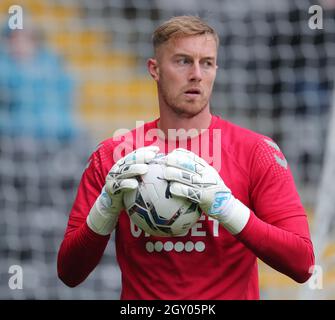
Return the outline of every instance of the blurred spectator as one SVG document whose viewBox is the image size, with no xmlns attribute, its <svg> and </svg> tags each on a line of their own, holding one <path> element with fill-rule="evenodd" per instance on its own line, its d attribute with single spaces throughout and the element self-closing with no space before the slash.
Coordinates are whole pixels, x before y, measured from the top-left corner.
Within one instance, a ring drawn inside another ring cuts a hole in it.
<svg viewBox="0 0 335 320">
<path fill-rule="evenodd" d="M 66 71 L 60 58 L 41 42 L 41 37 L 35 28 L 27 26 L 21 30 L 11 30 L 7 27 L 2 32 L 0 54 L 0 134 L 16 137 L 20 136 L 38 138 L 56 138 L 62 141 L 72 139 L 79 133 L 73 117 L 73 96 L 74 82 Z"/>
<path fill-rule="evenodd" d="M 25 16 L 24 30 L 11 30 L 3 27 L 1 34 L 0 59 L 0 223 L 0 258 L 2 266 L 6 270 L 13 261 L 27 270 L 38 270 L 35 275 L 25 277 L 43 283 L 52 272 L 57 249 L 54 243 L 58 243 L 62 233 L 57 227 L 65 218 L 72 202 L 80 174 L 84 166 L 88 155 L 87 146 L 83 147 L 81 143 L 90 139 L 75 122 L 73 111 L 74 106 L 75 82 L 66 70 L 59 55 L 45 46 L 39 31 L 28 23 Z M 26 288 L 22 296 L 38 298 L 40 285 L 38 290 Z M 11 290 L 8 294 L 18 298 L 20 294 Z M 50 282 L 43 284 L 48 287 Z"/>
</svg>

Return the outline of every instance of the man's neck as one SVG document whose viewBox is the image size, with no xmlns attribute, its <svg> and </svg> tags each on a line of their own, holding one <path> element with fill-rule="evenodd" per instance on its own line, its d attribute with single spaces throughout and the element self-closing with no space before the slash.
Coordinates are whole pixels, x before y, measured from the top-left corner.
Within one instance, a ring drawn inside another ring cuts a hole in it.
<svg viewBox="0 0 335 320">
<path fill-rule="evenodd" d="M 211 122 L 212 116 L 210 112 L 208 107 L 201 112 L 195 116 L 190 118 L 179 115 L 175 113 L 167 115 L 161 112 L 159 121 L 157 125 L 159 129 L 163 131 L 166 136 L 169 132 L 169 130 L 173 129 L 177 130 L 184 129 L 185 131 L 194 132 L 195 135 L 200 134 L 202 129 L 206 129 L 209 128 Z"/>
</svg>

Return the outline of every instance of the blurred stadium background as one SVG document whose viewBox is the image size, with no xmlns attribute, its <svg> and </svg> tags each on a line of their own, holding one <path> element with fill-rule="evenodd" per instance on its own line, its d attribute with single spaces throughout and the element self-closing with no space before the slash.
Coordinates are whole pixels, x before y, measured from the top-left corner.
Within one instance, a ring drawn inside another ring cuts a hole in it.
<svg viewBox="0 0 335 320">
<path fill-rule="evenodd" d="M 78 183 L 88 157 L 100 140 L 112 135 L 117 128 L 135 128 L 136 122 L 154 119 L 158 115 L 155 88 L 145 69 L 145 60 L 152 55 L 151 33 L 160 22 L 174 15 L 195 14 L 204 18 L 218 30 L 221 40 L 218 63 L 220 68 L 211 105 L 214 112 L 236 123 L 270 136 L 278 142 L 291 165 L 302 200 L 308 212 L 313 239 L 317 254 L 317 263 L 322 269 L 313 280 L 315 288 L 322 275 L 322 289 L 311 290 L 313 283 L 299 285 L 260 262 L 260 286 L 262 299 L 335 299 L 335 211 L 334 207 L 335 151 L 335 122 L 331 123 L 335 60 L 335 1 L 283 0 L 206 0 L 165 0 L 21 0 L 13 1 L 1 0 L 0 5 L 0 262 L 0 299 L 119 299 L 120 275 L 115 259 L 114 243 L 111 241 L 100 264 L 85 282 L 75 289 L 66 288 L 58 279 L 56 272 L 56 256 L 65 228 Z M 24 30 L 29 32 L 16 36 L 8 28 L 9 8 L 12 4 L 22 6 Z M 9 269 L 13 264 L 23 267 L 23 290 L 11 290 L 8 285 Z M 311 5 L 321 5 L 323 9 L 323 29 L 310 29 L 308 23 L 311 15 L 308 10 Z M 32 55 L 41 50 L 34 60 Z"/>
</svg>

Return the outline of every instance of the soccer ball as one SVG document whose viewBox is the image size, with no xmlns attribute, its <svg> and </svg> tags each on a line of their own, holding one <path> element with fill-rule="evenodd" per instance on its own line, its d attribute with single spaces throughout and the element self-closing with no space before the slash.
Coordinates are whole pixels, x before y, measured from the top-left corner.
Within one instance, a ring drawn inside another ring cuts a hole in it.
<svg viewBox="0 0 335 320">
<path fill-rule="evenodd" d="M 161 163 L 156 163 L 155 159 L 149 164 L 149 169 L 147 173 L 138 177 L 139 187 L 135 190 L 125 192 L 123 198 L 125 207 L 128 214 L 133 223 L 141 229 L 151 235 L 156 236 L 178 236 L 186 234 L 189 229 L 197 222 L 200 217 L 202 212 L 198 204 L 192 202 L 187 199 L 173 196 L 169 190 L 169 182 L 164 179 L 164 170 L 165 164 Z"/>
</svg>

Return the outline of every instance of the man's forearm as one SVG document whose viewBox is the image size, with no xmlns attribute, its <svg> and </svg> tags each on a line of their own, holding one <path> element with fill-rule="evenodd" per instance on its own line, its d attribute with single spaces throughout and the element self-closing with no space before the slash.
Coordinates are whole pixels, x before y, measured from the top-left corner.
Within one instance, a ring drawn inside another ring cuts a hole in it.
<svg viewBox="0 0 335 320">
<path fill-rule="evenodd" d="M 108 243 L 110 235 L 104 236 L 94 233 L 85 222 L 82 226 L 75 230 L 65 236 L 60 248 L 58 255 L 57 268 L 59 277 L 67 286 L 72 287 L 76 286 L 86 279 L 99 262 Z"/>
<path fill-rule="evenodd" d="M 248 223 L 241 233 L 236 236 L 243 243 L 259 258 L 271 267 L 288 276 L 300 283 L 307 281 L 311 275 L 311 268 L 314 264 L 314 256 L 312 243 L 308 237 L 299 236 L 299 230 L 293 231 L 297 227 L 307 226 L 306 218 L 302 216 L 288 219 L 280 225 L 271 225 L 261 220 L 251 211 Z"/>
</svg>

